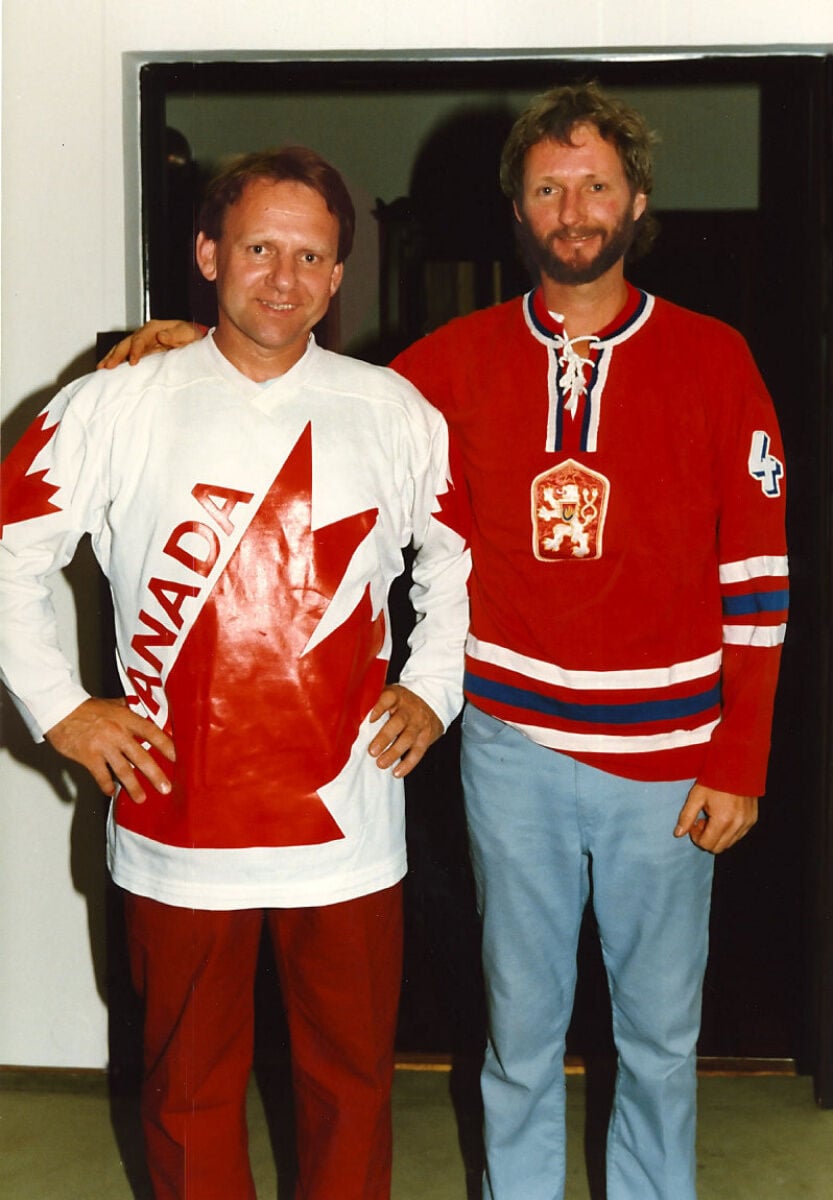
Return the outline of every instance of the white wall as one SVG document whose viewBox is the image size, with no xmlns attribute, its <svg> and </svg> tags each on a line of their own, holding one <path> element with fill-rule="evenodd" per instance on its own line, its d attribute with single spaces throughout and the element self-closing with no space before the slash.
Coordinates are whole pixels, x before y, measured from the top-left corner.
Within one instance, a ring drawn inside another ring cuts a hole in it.
<svg viewBox="0 0 833 1200">
<path fill-rule="evenodd" d="M 140 315 L 138 264 L 135 62 L 124 55 L 223 51 L 459 49 L 550 49 L 833 44 L 833 9 L 828 0 L 734 0 L 720 6 L 696 0 L 646 0 L 627 6 L 616 0 L 529 0 L 513 7 L 502 0 L 422 0 L 406 6 L 395 0 L 309 0 L 304 4 L 254 0 L 232 6 L 159 0 L 6 0 L 3 6 L 2 403 L 11 437 L 62 380 L 87 367 L 94 331 L 136 322 Z M 75 807 L 60 797 L 65 777 L 50 761 L 51 781 L 42 774 L 48 752 L 28 746 L 13 715 L 5 719 L 7 747 L 0 752 L 0 1064 L 100 1067 L 106 1063 L 106 1018 L 92 966 L 91 943 L 101 951 L 100 808 L 93 792 L 82 786 Z M 70 642 L 79 623 L 87 661 L 95 646 L 95 597 L 87 591 L 76 610 L 69 587 L 59 596 Z"/>
</svg>

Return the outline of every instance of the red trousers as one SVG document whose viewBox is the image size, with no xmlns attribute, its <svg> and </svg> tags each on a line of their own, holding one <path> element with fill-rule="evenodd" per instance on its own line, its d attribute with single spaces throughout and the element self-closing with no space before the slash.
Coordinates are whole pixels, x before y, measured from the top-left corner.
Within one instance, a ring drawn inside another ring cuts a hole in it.
<svg viewBox="0 0 833 1200">
<path fill-rule="evenodd" d="M 339 904 L 314 908 L 227 911 L 204 911 L 172 907 L 128 893 L 125 899 L 132 978 L 145 1003 L 142 1115 L 149 1166 L 157 1200 L 256 1200 L 248 1156 L 245 1102 L 253 1055 L 254 979 L 263 919 L 268 922 L 288 1020 L 295 1104 L 298 1165 L 297 1200 L 389 1200 L 391 1167 L 391 1094 L 395 1026 L 401 977 L 402 917 L 401 885 Z"/>
</svg>

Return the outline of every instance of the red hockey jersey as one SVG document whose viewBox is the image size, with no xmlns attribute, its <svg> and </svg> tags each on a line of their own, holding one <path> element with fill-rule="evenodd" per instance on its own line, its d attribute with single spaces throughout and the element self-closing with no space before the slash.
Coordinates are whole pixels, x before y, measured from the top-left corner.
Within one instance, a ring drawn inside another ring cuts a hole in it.
<svg viewBox="0 0 833 1200">
<path fill-rule="evenodd" d="M 568 340 L 559 317 L 546 311 L 539 292 L 454 321 L 407 349 L 393 364 L 445 414 L 459 451 L 472 505 L 472 623 L 467 650 L 466 693 L 468 700 L 543 744 L 613 773 L 644 780 L 697 778 L 708 787 L 755 796 L 764 792 L 772 708 L 787 607 L 787 565 L 784 528 L 784 456 L 774 409 L 745 343 L 736 330 L 629 287 L 626 306 L 612 324 L 591 338 Z"/>
</svg>

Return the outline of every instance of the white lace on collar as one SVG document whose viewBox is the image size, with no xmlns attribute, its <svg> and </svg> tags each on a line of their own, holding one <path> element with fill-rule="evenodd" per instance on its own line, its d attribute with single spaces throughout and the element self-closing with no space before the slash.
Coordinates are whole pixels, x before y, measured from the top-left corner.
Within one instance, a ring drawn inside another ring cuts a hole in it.
<svg viewBox="0 0 833 1200">
<path fill-rule="evenodd" d="M 559 382 L 566 397 L 565 411 L 575 416 L 580 398 L 587 390 L 587 380 L 584 373 L 584 367 L 593 365 L 593 358 L 583 357 L 575 348 L 575 343 L 588 342 L 587 350 L 590 351 L 601 345 L 595 335 L 580 335 L 570 338 L 565 334 L 554 333 L 553 338 L 561 371 Z M 563 325 L 563 317 L 556 313 L 550 314 Z"/>
</svg>

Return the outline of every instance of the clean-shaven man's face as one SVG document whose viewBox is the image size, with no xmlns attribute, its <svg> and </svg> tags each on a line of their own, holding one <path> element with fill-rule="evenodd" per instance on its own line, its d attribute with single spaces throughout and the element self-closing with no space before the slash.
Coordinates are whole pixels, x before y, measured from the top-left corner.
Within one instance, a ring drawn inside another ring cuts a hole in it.
<svg viewBox="0 0 833 1200">
<path fill-rule="evenodd" d="M 219 317 L 215 343 L 230 361 L 251 378 L 264 380 L 286 372 L 304 354 L 310 329 L 323 317 L 341 282 L 344 264 L 337 262 L 339 223 L 318 191 L 300 182 L 258 179 L 247 184 L 239 200 L 227 209 L 220 238 L 215 241 L 200 234 L 196 243 L 197 262 L 205 278 L 216 282 Z"/>
</svg>

